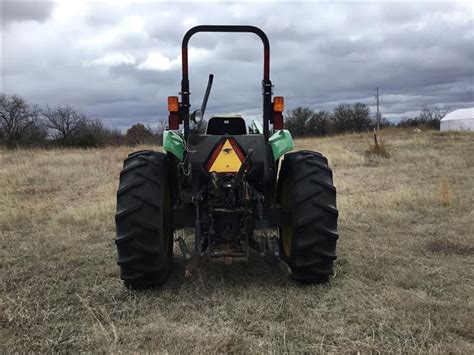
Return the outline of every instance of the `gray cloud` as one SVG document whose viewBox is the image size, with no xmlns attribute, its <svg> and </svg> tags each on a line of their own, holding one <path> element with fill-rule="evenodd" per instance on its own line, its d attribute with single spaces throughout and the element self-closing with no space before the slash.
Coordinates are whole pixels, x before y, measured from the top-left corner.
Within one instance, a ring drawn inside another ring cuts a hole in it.
<svg viewBox="0 0 474 355">
<path fill-rule="evenodd" d="M 35 2 L 13 1 L 2 1 L 2 23 L 7 24 L 10 22 L 33 21 L 43 22 L 47 20 L 50 16 L 54 7 L 54 2 Z"/>
<path fill-rule="evenodd" d="M 180 48 L 182 37 L 187 29 L 197 24 L 254 24 L 265 30 L 270 39 L 272 55 L 271 71 L 276 94 L 285 96 L 288 109 L 304 104 L 317 109 L 332 109 L 337 103 L 361 101 L 373 106 L 373 88 L 379 85 L 383 99 L 383 113 L 394 120 L 420 110 L 426 105 L 442 105 L 452 108 L 474 106 L 474 21 L 470 4 L 405 4 L 356 3 L 339 4 L 317 3 L 201 4 L 139 3 L 117 6 L 89 3 L 74 7 L 59 2 L 54 12 L 45 5 L 43 22 L 22 22 L 6 28 L 3 35 L 3 91 L 22 95 L 41 105 L 69 104 L 77 106 L 90 115 L 101 118 L 108 125 L 124 128 L 135 122 L 151 123 L 166 117 L 166 97 L 179 93 L 180 75 Z M 191 39 L 190 66 L 192 104 L 199 106 L 209 72 L 215 73 L 214 87 L 209 104 L 209 112 L 243 112 L 253 116 L 261 111 L 262 46 L 255 35 L 217 34 L 199 34 Z"/>
</svg>

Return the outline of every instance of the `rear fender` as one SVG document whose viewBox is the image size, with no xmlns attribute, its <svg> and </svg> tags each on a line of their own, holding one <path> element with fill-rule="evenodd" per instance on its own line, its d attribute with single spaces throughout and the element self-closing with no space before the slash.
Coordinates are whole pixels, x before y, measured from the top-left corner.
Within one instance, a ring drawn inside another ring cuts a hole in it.
<svg viewBox="0 0 474 355">
<path fill-rule="evenodd" d="M 271 146 L 274 160 L 276 161 L 282 156 L 286 153 L 294 149 L 294 145 L 292 137 L 288 130 L 278 130 L 269 138 L 269 142 Z"/>
<path fill-rule="evenodd" d="M 181 135 L 170 130 L 165 130 L 163 134 L 163 149 L 167 152 L 172 154 L 181 161 L 184 159 L 185 144 L 183 139 Z"/>
</svg>

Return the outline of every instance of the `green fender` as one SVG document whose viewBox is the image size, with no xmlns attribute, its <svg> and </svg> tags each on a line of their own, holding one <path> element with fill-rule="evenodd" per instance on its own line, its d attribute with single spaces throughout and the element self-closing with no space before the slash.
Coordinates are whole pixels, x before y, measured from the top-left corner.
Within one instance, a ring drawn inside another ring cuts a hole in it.
<svg viewBox="0 0 474 355">
<path fill-rule="evenodd" d="M 272 148 L 273 157 L 275 161 L 277 160 L 286 153 L 294 149 L 293 138 L 288 130 L 279 130 L 272 135 L 269 139 L 269 142 Z"/>
<path fill-rule="evenodd" d="M 274 160 L 277 160 L 286 153 L 294 149 L 293 138 L 288 130 L 279 130 L 272 135 L 269 139 L 269 142 L 271 146 Z M 184 158 L 185 145 L 183 138 L 178 134 L 172 131 L 165 130 L 163 134 L 163 149 L 177 157 L 181 162 Z"/>
<path fill-rule="evenodd" d="M 166 129 L 163 133 L 163 149 L 168 152 L 176 156 L 181 162 L 184 158 L 185 145 L 183 138 L 178 134 L 174 132 Z"/>
</svg>

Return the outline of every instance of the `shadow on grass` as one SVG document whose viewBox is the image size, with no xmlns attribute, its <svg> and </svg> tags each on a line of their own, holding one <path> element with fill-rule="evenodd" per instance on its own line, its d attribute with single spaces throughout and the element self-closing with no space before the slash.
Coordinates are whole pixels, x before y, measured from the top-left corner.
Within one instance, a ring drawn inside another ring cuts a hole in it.
<svg viewBox="0 0 474 355">
<path fill-rule="evenodd" d="M 261 257 L 255 254 L 250 256 L 248 263 L 238 263 L 227 265 L 220 263 L 208 262 L 203 258 L 194 269 L 190 277 L 185 277 L 185 272 L 188 261 L 180 256 L 173 256 L 173 269 L 171 275 L 163 285 L 143 290 L 130 290 L 135 296 L 146 295 L 152 295 L 159 296 L 164 293 L 172 293 L 178 298 L 199 297 L 219 293 L 236 296 L 242 294 L 259 290 L 263 293 L 274 292 L 283 293 L 289 290 L 306 290 L 327 289 L 336 281 L 332 279 L 326 284 L 305 284 L 292 280 L 287 270 L 279 263 L 277 259 L 269 256 Z M 344 273 L 335 275 L 342 277 Z"/>
<path fill-rule="evenodd" d="M 208 261 L 204 258 L 199 261 L 197 265 L 193 268 L 191 276 L 187 277 L 185 275 L 186 267 L 189 261 L 179 256 L 173 257 L 173 271 L 168 280 L 162 287 L 175 289 L 188 288 L 198 288 L 204 291 L 211 291 L 215 288 L 224 288 L 228 290 L 240 290 L 262 286 L 284 286 L 295 283 L 291 281 L 287 272 L 281 267 L 276 259 L 269 257 L 262 257 L 252 254 L 247 263 L 235 263 L 229 265 Z"/>
<path fill-rule="evenodd" d="M 428 251 L 434 254 L 449 255 L 474 255 L 474 246 L 464 244 L 459 242 L 442 239 L 436 239 L 427 242 L 426 247 Z"/>
</svg>

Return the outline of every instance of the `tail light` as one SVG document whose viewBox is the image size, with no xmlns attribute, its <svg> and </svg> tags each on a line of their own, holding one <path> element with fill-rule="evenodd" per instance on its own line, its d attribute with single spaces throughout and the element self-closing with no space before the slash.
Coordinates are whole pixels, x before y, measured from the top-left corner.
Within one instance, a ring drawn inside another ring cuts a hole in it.
<svg viewBox="0 0 474 355">
<path fill-rule="evenodd" d="M 168 122 L 168 126 L 169 130 L 178 130 L 180 122 L 179 115 L 178 113 L 170 113 L 169 115 Z"/>
<path fill-rule="evenodd" d="M 274 112 L 273 115 L 273 126 L 274 130 L 282 130 L 284 127 L 284 123 L 283 116 L 281 112 Z"/>
</svg>

